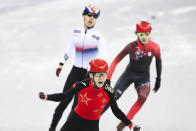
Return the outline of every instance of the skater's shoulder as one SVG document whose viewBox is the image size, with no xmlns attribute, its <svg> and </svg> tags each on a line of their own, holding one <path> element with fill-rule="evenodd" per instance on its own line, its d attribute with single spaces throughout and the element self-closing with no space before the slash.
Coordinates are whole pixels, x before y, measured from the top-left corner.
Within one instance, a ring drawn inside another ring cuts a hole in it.
<svg viewBox="0 0 196 131">
<path fill-rule="evenodd" d="M 136 40 L 129 42 L 128 46 L 129 45 L 133 45 L 137 44 L 137 40 Z"/>
<path fill-rule="evenodd" d="M 80 33 L 84 30 L 80 27 L 77 27 L 73 29 L 73 34 L 82 34 Z"/>
<path fill-rule="evenodd" d="M 151 44 L 153 46 L 159 47 L 159 44 L 151 40 L 149 40 L 149 44 Z"/>
<path fill-rule="evenodd" d="M 126 46 L 125 48 L 131 48 L 136 46 L 137 45 L 137 41 L 131 41 L 133 42 L 129 42 Z"/>
</svg>

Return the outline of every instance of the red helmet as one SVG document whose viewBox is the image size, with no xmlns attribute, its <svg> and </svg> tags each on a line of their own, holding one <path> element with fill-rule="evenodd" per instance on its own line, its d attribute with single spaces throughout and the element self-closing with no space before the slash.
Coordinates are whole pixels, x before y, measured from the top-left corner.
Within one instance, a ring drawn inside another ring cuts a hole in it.
<svg viewBox="0 0 196 131">
<path fill-rule="evenodd" d="M 90 64 L 90 72 L 107 72 L 108 70 L 108 66 L 107 62 L 102 59 L 92 59 L 94 60 L 90 61 L 89 66 Z"/>
<path fill-rule="evenodd" d="M 139 22 L 136 26 L 136 32 L 151 32 L 152 29 L 151 24 L 146 21 L 143 21 Z"/>
</svg>

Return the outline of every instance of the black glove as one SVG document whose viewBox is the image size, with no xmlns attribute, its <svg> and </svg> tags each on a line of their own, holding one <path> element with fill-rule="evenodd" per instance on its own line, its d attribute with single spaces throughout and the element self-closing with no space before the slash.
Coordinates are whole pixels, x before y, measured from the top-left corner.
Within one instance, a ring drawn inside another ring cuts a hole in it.
<svg viewBox="0 0 196 131">
<path fill-rule="evenodd" d="M 105 84 L 111 85 L 109 84 L 111 84 L 111 80 L 106 79 Z"/>
<path fill-rule="evenodd" d="M 47 100 L 47 95 L 45 93 L 41 92 L 39 94 L 39 98 L 43 100 Z"/>
<path fill-rule="evenodd" d="M 156 80 L 154 89 L 153 89 L 155 93 L 159 90 L 161 82 L 161 78 L 157 77 Z"/>
<path fill-rule="evenodd" d="M 139 131 L 141 127 L 138 125 L 132 123 L 128 125 L 131 131 L 132 127 L 133 129 L 133 131 Z"/>
<path fill-rule="evenodd" d="M 61 72 L 62 68 L 64 64 L 63 63 L 59 63 L 59 65 L 56 70 L 56 76 L 59 77 L 59 75 Z"/>
</svg>

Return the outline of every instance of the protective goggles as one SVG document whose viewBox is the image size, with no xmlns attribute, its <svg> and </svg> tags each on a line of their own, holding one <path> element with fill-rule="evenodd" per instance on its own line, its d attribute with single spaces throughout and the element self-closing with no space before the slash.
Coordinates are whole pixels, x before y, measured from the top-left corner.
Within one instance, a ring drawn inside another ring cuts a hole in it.
<svg viewBox="0 0 196 131">
<path fill-rule="evenodd" d="M 137 32 L 139 33 L 136 33 L 138 37 L 149 37 L 150 36 L 150 32 L 145 32 L 147 33 L 141 32 Z"/>
<path fill-rule="evenodd" d="M 104 76 L 102 77 L 107 77 L 107 72 L 97 72 L 99 73 L 94 73 L 95 78 L 96 77 L 99 77 Z"/>
<path fill-rule="evenodd" d="M 93 13 L 87 13 L 86 15 L 90 17 L 94 17 L 92 18 L 96 19 L 98 18 L 98 15 Z"/>
</svg>

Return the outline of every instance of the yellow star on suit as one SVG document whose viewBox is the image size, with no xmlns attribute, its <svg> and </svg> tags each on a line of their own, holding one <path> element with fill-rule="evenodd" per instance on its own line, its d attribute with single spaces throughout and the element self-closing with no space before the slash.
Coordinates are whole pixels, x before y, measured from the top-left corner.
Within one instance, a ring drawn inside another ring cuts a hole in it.
<svg viewBox="0 0 196 131">
<path fill-rule="evenodd" d="M 93 100 L 87 97 L 87 91 L 84 95 L 80 94 L 81 100 L 81 102 L 83 102 L 87 105 L 88 105 L 88 101 Z"/>
</svg>

